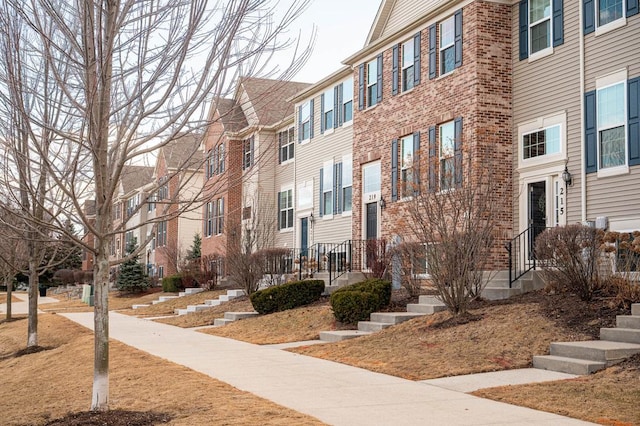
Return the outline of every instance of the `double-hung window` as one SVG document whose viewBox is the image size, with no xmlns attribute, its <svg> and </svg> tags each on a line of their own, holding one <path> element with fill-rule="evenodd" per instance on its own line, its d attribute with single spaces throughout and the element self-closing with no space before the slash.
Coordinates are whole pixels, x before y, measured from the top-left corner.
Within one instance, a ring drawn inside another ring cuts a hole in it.
<svg viewBox="0 0 640 426">
<path fill-rule="evenodd" d="M 410 89 L 414 87 L 415 79 L 414 75 L 415 71 L 414 62 L 415 56 L 414 41 L 413 39 L 402 44 L 402 90 L 405 91 Z"/>
<path fill-rule="evenodd" d="M 217 235 L 223 234 L 224 228 L 224 198 L 220 198 L 216 200 L 214 214 L 214 224 L 216 236 Z"/>
<path fill-rule="evenodd" d="M 353 84 L 353 78 L 350 78 L 342 83 L 342 106 L 341 104 L 342 112 L 342 122 L 345 123 L 352 121 L 353 117 L 353 93 L 354 89 Z"/>
<path fill-rule="evenodd" d="M 282 163 L 294 158 L 294 128 L 292 127 L 287 130 L 278 133 L 279 151 L 279 162 Z"/>
<path fill-rule="evenodd" d="M 451 72 L 455 67 L 455 20 L 453 15 L 451 17 L 440 23 L 440 44 L 439 48 L 440 52 L 440 73 L 445 74 Z"/>
<path fill-rule="evenodd" d="M 378 80 L 377 78 L 378 72 L 378 61 L 374 60 L 367 63 L 367 92 L 366 97 L 367 107 L 373 106 L 377 104 Z"/>
<path fill-rule="evenodd" d="M 412 134 L 401 139 L 400 153 L 401 161 L 401 196 L 404 197 L 412 196 L 414 193 L 414 178 L 413 174 L 414 158 L 414 138 Z"/>
<path fill-rule="evenodd" d="M 324 92 L 322 96 L 322 130 L 328 130 L 334 128 L 334 89 L 331 89 Z"/>
<path fill-rule="evenodd" d="M 448 190 L 454 188 L 455 184 L 455 148 L 454 121 L 439 125 L 439 150 L 440 190 Z"/>
<path fill-rule="evenodd" d="M 623 81 L 597 90 L 597 103 L 596 107 L 597 115 L 597 126 L 599 167 L 601 169 L 611 168 L 626 165 L 626 130 L 625 107 L 626 103 L 625 90 L 625 82 Z"/>
<path fill-rule="evenodd" d="M 529 17 L 530 39 L 530 50 L 531 54 L 541 51 L 547 48 L 551 47 L 551 0 L 529 0 Z"/>
<path fill-rule="evenodd" d="M 329 215 L 333 214 L 333 197 L 334 175 L 334 166 L 333 161 L 329 161 L 324 163 L 321 176 L 321 198 L 320 202 L 321 206 L 321 215 Z"/>
<path fill-rule="evenodd" d="M 213 209 L 214 203 L 212 202 L 208 202 L 205 206 L 205 220 L 204 233 L 205 237 L 212 236 L 214 232 L 213 231 L 214 227 L 213 226 Z"/>
<path fill-rule="evenodd" d="M 353 164 L 352 155 L 348 155 L 343 157 L 342 162 L 342 195 L 341 193 L 342 201 L 342 212 L 352 211 L 352 184 Z"/>
<path fill-rule="evenodd" d="M 251 137 L 243 141 L 243 158 L 242 162 L 243 166 L 243 170 L 249 169 L 253 166 L 254 158 L 254 151 L 255 143 L 254 145 L 255 139 L 253 135 Z"/>
<path fill-rule="evenodd" d="M 597 4 L 597 26 L 603 26 L 624 17 L 624 4 L 623 0 L 596 0 Z"/>
<path fill-rule="evenodd" d="M 278 195 L 278 229 L 288 229 L 293 227 L 294 208 L 293 203 L 293 189 L 287 189 L 282 191 Z"/>
<path fill-rule="evenodd" d="M 311 112 L 312 102 L 309 101 L 304 103 L 300 108 L 299 115 L 299 126 L 300 140 L 303 141 L 307 140 L 311 138 L 311 129 L 312 125 L 311 116 Z"/>
<path fill-rule="evenodd" d="M 213 149 L 217 151 L 217 160 L 216 167 L 214 171 L 214 173 L 220 174 L 224 173 L 225 169 L 225 145 L 226 144 L 222 143 L 215 148 Z"/>
<path fill-rule="evenodd" d="M 167 243 L 167 222 L 165 221 L 160 221 L 162 222 L 158 222 L 157 226 L 156 239 L 156 246 L 159 247 L 165 246 Z"/>
</svg>

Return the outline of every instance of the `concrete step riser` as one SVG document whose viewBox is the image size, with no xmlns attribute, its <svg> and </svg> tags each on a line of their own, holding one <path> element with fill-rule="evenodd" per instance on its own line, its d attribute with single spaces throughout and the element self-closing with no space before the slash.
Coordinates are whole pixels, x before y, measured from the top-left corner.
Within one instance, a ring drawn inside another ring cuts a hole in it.
<svg viewBox="0 0 640 426">
<path fill-rule="evenodd" d="M 204 303 L 208 305 L 213 307 L 214 306 L 218 306 L 222 303 L 219 300 L 215 299 L 213 300 L 205 300 L 205 302 Z"/>
<path fill-rule="evenodd" d="M 405 321 L 422 316 L 424 314 L 416 313 L 372 313 L 370 317 L 371 322 L 376 322 L 390 324 L 399 324 Z"/>
<path fill-rule="evenodd" d="M 639 348 L 616 348 L 606 349 L 589 347 L 589 342 L 585 342 L 584 346 L 579 346 L 553 342 L 550 347 L 550 354 L 556 356 L 609 363 L 609 364 L 617 362 L 638 352 Z"/>
<path fill-rule="evenodd" d="M 591 362 L 586 362 L 578 360 L 573 360 L 568 358 L 549 356 L 533 356 L 533 364 L 534 368 L 542 369 L 567 373 L 570 374 L 583 375 L 587 375 L 603 369 L 606 367 L 606 363 L 593 361 Z"/>
<path fill-rule="evenodd" d="M 222 318 L 216 318 L 215 320 L 214 318 L 214 323 L 213 325 L 217 327 L 224 326 L 234 321 Z"/>
<path fill-rule="evenodd" d="M 237 290 L 227 290 L 227 295 L 230 296 L 236 297 L 240 297 L 245 295 L 245 291 L 236 289 Z"/>
<path fill-rule="evenodd" d="M 636 316 L 640 316 L 640 305 L 639 303 L 635 303 L 634 305 L 633 303 L 631 309 L 632 315 Z"/>
<path fill-rule="evenodd" d="M 640 316 L 617 316 L 616 321 L 616 326 L 619 328 L 636 329 L 640 330 Z"/>
<path fill-rule="evenodd" d="M 427 304 L 440 305 L 444 305 L 444 304 L 437 296 L 429 295 L 422 295 L 420 296 L 419 297 L 419 304 Z"/>
<path fill-rule="evenodd" d="M 447 310 L 446 306 L 439 305 L 419 304 L 407 304 L 407 312 L 414 313 L 420 313 L 429 315 L 438 312 Z"/>
<path fill-rule="evenodd" d="M 235 321 L 248 318 L 255 317 L 259 315 L 257 312 L 227 312 L 224 314 L 224 318 L 230 320 Z"/>
<path fill-rule="evenodd" d="M 517 288 L 501 288 L 485 287 L 481 294 L 483 298 L 490 300 L 502 300 L 507 299 L 516 295 L 521 294 L 521 289 Z"/>
<path fill-rule="evenodd" d="M 369 321 L 362 321 L 358 322 L 358 331 L 373 332 L 380 331 L 384 329 L 392 326 L 393 324 L 373 322 Z"/>
<path fill-rule="evenodd" d="M 635 329 L 621 328 L 602 328 L 600 334 L 601 340 L 605 340 L 619 342 L 625 342 L 629 343 L 640 344 L 640 330 Z"/>
<path fill-rule="evenodd" d="M 355 338 L 360 337 L 371 334 L 371 332 L 367 332 L 354 330 L 346 330 L 344 331 L 325 331 L 319 333 L 319 340 L 326 342 L 337 342 L 341 341 Z"/>
</svg>

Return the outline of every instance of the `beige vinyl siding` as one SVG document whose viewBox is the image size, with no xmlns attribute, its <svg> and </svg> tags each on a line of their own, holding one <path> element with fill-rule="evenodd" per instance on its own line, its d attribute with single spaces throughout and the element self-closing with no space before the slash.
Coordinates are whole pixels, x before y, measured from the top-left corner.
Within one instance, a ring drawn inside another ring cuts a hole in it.
<svg viewBox="0 0 640 426">
<path fill-rule="evenodd" d="M 596 79 L 625 68 L 628 72 L 628 79 L 640 77 L 640 15 L 636 15 L 627 19 L 627 25 L 597 36 L 593 32 L 585 37 L 585 91 L 596 90 Z M 630 167 L 630 174 L 598 178 L 596 173 L 587 174 L 587 220 L 593 220 L 599 216 L 606 216 L 610 219 L 636 217 L 640 217 L 640 166 Z"/>
<path fill-rule="evenodd" d="M 319 94 L 314 97 L 314 138 L 306 143 L 296 145 L 295 161 L 296 169 L 296 190 L 299 183 L 313 181 L 313 205 L 314 223 L 310 228 L 309 241 L 310 245 L 318 243 L 338 243 L 351 239 L 351 216 L 334 215 L 332 219 L 325 219 L 320 217 L 319 174 L 324 162 L 332 160 L 336 163 L 341 162 L 343 155 L 348 155 L 352 153 L 353 134 L 353 126 L 349 124 L 337 128 L 328 134 L 320 134 L 321 98 Z M 296 215 L 296 227 L 299 227 L 299 219 Z"/>
<path fill-rule="evenodd" d="M 520 140 L 518 134 L 518 126 L 530 121 L 564 111 L 567 115 L 567 128 L 565 133 L 568 159 L 568 168 L 573 176 L 573 185 L 567 188 L 567 223 L 574 223 L 580 219 L 581 206 L 580 191 L 581 147 L 581 126 L 582 114 L 580 108 L 581 95 L 579 65 L 579 39 L 580 35 L 578 2 L 564 2 L 564 44 L 554 48 L 553 54 L 533 61 L 519 59 L 519 38 L 518 27 L 519 23 L 518 4 L 514 5 L 512 9 L 513 109 L 514 195 L 518 197 L 526 196 L 526 188 L 521 188 L 519 184 L 518 160 Z M 514 230 L 519 231 L 519 215 L 520 201 L 517 197 L 514 201 Z"/>
<path fill-rule="evenodd" d="M 413 22 L 417 19 L 425 15 L 437 6 L 446 2 L 442 0 L 423 0 L 419 1 L 411 0 L 396 0 L 392 10 L 388 18 L 384 29 L 380 37 L 383 38 L 396 32 L 402 29 Z"/>
<path fill-rule="evenodd" d="M 295 240 L 295 230 L 277 231 L 278 216 L 279 212 L 277 209 L 278 205 L 277 198 L 282 187 L 291 187 L 293 196 L 294 206 L 294 229 L 296 225 L 295 212 L 295 207 L 296 199 L 294 178 L 295 168 L 295 164 L 291 162 L 284 164 L 278 164 L 279 152 L 279 145 L 276 132 L 272 137 L 272 146 L 269 150 L 273 153 L 270 165 L 273 164 L 270 168 L 274 173 L 273 201 L 275 216 L 276 235 L 275 244 L 276 247 L 286 247 L 288 248 L 297 247 Z M 294 160 L 298 153 L 294 151 Z M 284 128 L 279 130 L 287 130 L 290 126 Z"/>
</svg>

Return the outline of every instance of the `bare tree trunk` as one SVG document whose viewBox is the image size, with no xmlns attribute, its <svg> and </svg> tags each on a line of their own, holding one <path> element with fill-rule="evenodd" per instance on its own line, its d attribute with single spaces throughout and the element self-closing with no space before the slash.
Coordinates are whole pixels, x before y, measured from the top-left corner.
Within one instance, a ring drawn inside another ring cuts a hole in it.
<svg viewBox="0 0 640 426">
<path fill-rule="evenodd" d="M 13 282 L 9 277 L 5 276 L 4 278 L 4 282 L 7 288 L 7 292 L 6 313 L 6 318 L 7 320 L 11 320 L 12 316 L 12 290 Z"/>
<path fill-rule="evenodd" d="M 38 266 L 35 260 L 35 256 L 31 255 L 29 261 L 29 278 L 28 301 L 28 334 L 27 347 L 37 346 L 38 342 L 37 333 L 38 319 L 37 315 L 39 283 L 38 271 L 37 270 Z"/>
<path fill-rule="evenodd" d="M 109 280 L 109 270 L 108 245 L 104 239 L 98 248 L 94 270 L 94 374 L 91 411 L 104 411 L 108 410 L 109 381 L 109 343 L 108 304 Z"/>
</svg>

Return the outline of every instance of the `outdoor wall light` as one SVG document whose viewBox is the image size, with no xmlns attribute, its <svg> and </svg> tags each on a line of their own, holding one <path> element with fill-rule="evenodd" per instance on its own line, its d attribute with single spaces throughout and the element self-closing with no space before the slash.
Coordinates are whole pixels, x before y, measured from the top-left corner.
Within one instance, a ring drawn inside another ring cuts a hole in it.
<svg viewBox="0 0 640 426">
<path fill-rule="evenodd" d="M 310 214 L 309 220 L 312 225 L 314 222 L 314 216 L 312 211 Z"/>
<path fill-rule="evenodd" d="M 384 200 L 385 199 L 381 197 L 379 201 L 380 208 L 383 209 L 385 208 L 386 204 Z"/>
<path fill-rule="evenodd" d="M 565 166 L 563 173 L 562 171 L 562 178 L 566 185 L 568 186 L 572 185 L 572 176 L 570 172 L 569 172 L 566 163 Z"/>
</svg>

